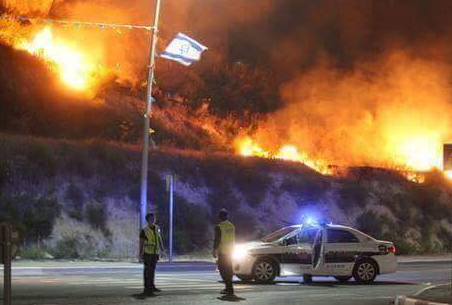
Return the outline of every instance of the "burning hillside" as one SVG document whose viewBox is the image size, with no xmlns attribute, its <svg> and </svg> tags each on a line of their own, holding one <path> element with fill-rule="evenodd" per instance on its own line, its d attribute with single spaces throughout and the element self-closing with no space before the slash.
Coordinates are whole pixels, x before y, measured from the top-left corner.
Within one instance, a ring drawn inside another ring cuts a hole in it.
<svg viewBox="0 0 452 305">
<path fill-rule="evenodd" d="M 371 166 L 395 169 L 412 174 L 442 167 L 442 143 L 452 140 L 451 123 L 452 77 L 450 43 L 441 36 L 450 31 L 448 19 L 440 13 L 451 7 L 448 1 L 437 1 L 427 15 L 436 18 L 424 18 L 423 1 L 412 0 L 411 10 L 390 1 L 357 1 L 354 6 L 342 6 L 333 1 L 286 1 L 276 8 L 266 0 L 260 0 L 269 19 L 255 13 L 242 1 L 218 1 L 214 7 L 206 6 L 206 11 L 225 7 L 225 16 L 206 24 L 193 24 L 187 21 L 204 16 L 205 11 L 189 14 L 199 3 L 195 0 L 184 0 L 180 7 L 168 1 L 162 32 L 168 37 L 177 30 L 186 29 L 199 34 L 212 49 L 205 62 L 198 64 L 190 70 L 159 62 L 155 93 L 162 108 L 173 109 L 174 104 L 181 104 L 182 112 L 162 115 L 169 123 L 159 122 L 168 127 L 177 116 L 178 125 L 183 126 L 180 113 L 188 114 L 186 121 L 196 120 L 196 125 L 224 149 L 248 156 L 288 160 L 300 162 L 324 174 L 331 174 L 331 166 Z M 124 33 L 96 28 L 54 26 L 40 22 L 28 22 L 15 18 L 2 18 L 0 22 L 0 40 L 18 50 L 24 51 L 40 59 L 70 91 L 88 93 L 88 97 L 101 96 L 103 101 L 124 99 L 102 88 L 101 84 L 114 78 L 124 86 L 135 103 L 141 100 L 149 38 L 141 32 Z M 106 3 L 102 1 L 28 1 L 2 0 L 1 4 L 12 15 L 42 16 L 60 19 L 148 24 L 151 19 L 140 0 L 128 1 L 116 0 Z M 291 20 L 293 31 L 281 26 L 280 17 L 296 11 L 302 14 Z M 423 34 L 408 41 L 414 27 L 431 34 Z M 197 113 L 205 105 L 208 110 L 203 117 L 197 117 Z M 399 22 L 400 16 L 411 22 L 409 27 Z M 185 141 L 168 141 L 181 146 L 187 145 Z M 256 27 L 269 35 L 256 35 Z M 126 126 L 138 126 L 140 122 L 126 122 Z M 163 138 L 166 134 L 157 130 L 157 137 Z M 260 118 L 250 124 L 250 117 Z M 194 146 L 202 147 L 202 139 Z"/>
<path fill-rule="evenodd" d="M 50 64 L 52 69 L 56 70 L 63 82 L 70 87 L 76 90 L 85 90 L 91 88 L 95 82 L 96 75 L 99 75 L 102 68 L 97 66 L 96 63 L 92 62 L 90 57 L 65 42 L 54 38 L 53 32 L 51 27 L 47 26 L 41 31 L 36 34 L 32 41 L 23 41 L 13 46 L 14 47 L 28 52 L 41 58 Z"/>
<path fill-rule="evenodd" d="M 395 52 L 373 63 L 363 63 L 352 72 L 329 69 L 327 65 L 314 69 L 282 87 L 281 93 L 286 101 L 285 107 L 261 121 L 257 122 L 257 129 L 245 140 L 239 141 L 238 151 L 243 155 L 280 158 L 300 161 L 311 167 L 323 172 L 321 164 L 345 166 L 364 165 L 414 171 L 425 171 L 442 168 L 442 144 L 452 138 L 451 120 L 452 108 L 450 102 L 452 93 L 449 84 L 451 78 L 450 67 L 440 62 L 418 58 L 408 53 Z"/>
<path fill-rule="evenodd" d="M 54 26 L 40 21 L 35 24 L 17 19 L 9 16 L 4 16 L 0 21 L 0 39 L 5 43 L 17 50 L 24 51 L 41 59 L 65 86 L 70 90 L 92 96 L 96 93 L 96 89 L 102 82 L 106 80 L 110 73 L 117 72 L 113 68 L 111 64 L 105 56 L 104 47 L 97 41 L 92 42 L 87 41 L 90 37 L 94 37 L 92 33 L 86 38 L 86 29 L 72 29 L 70 32 L 60 26 Z"/>
</svg>

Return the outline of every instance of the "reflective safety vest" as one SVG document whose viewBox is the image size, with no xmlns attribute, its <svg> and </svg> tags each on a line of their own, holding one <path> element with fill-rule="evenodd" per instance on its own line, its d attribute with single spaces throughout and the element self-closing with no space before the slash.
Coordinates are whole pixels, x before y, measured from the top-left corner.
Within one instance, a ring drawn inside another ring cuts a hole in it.
<svg viewBox="0 0 452 305">
<path fill-rule="evenodd" d="M 222 254 L 230 254 L 232 253 L 235 242 L 235 227 L 231 222 L 227 221 L 223 221 L 218 225 L 220 229 L 221 232 L 221 236 L 219 248 L 219 253 Z"/>
<path fill-rule="evenodd" d="M 147 254 L 159 254 L 160 246 L 160 229 L 157 225 L 153 225 L 156 227 L 153 230 L 150 226 L 146 226 L 143 230 L 145 234 L 146 237 L 144 241 L 144 253 Z"/>
</svg>

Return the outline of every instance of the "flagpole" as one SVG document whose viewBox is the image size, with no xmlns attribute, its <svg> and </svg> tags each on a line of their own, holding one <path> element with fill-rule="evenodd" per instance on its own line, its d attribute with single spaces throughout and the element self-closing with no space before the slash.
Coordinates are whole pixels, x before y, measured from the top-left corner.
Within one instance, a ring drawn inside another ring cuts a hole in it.
<svg viewBox="0 0 452 305">
<path fill-rule="evenodd" d="M 141 188 L 141 195 L 140 199 L 141 203 L 140 210 L 140 227 L 144 227 L 146 222 L 145 218 L 147 213 L 147 192 L 148 170 L 149 141 L 150 131 L 150 120 L 153 100 L 152 93 L 153 84 L 154 80 L 155 60 L 158 35 L 158 29 L 160 10 L 161 4 L 161 0 L 156 0 L 154 22 L 151 38 L 150 56 L 148 70 L 148 74 L 146 102 L 146 109 L 144 115 L 143 141 L 142 154 Z"/>
</svg>

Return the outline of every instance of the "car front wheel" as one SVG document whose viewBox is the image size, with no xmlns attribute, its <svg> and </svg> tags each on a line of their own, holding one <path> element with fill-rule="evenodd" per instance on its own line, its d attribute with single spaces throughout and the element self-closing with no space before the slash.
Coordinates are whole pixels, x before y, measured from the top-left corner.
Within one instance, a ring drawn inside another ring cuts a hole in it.
<svg viewBox="0 0 452 305">
<path fill-rule="evenodd" d="M 254 264 L 253 271 L 253 276 L 257 283 L 269 283 L 273 282 L 276 277 L 277 273 L 277 267 L 275 263 L 271 260 L 269 259 L 262 259 L 258 261 Z"/>
<path fill-rule="evenodd" d="M 377 275 L 377 267 L 376 263 L 372 260 L 368 259 L 363 259 L 365 260 L 361 260 L 356 263 L 353 272 L 353 276 L 356 282 L 365 284 L 370 283 L 374 281 Z"/>
</svg>

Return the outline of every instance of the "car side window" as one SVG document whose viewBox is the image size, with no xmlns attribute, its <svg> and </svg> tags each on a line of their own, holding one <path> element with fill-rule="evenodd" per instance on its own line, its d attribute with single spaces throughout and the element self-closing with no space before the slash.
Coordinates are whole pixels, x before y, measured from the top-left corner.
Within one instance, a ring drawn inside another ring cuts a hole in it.
<svg viewBox="0 0 452 305">
<path fill-rule="evenodd" d="M 339 229 L 328 229 L 327 232 L 327 242 L 330 243 L 358 243 L 359 241 L 356 237 L 355 235 L 348 231 Z"/>
<path fill-rule="evenodd" d="M 289 238 L 285 239 L 285 244 L 286 246 L 296 244 L 297 242 L 297 236 L 295 236 L 297 235 L 293 236 Z"/>
<path fill-rule="evenodd" d="M 309 229 L 305 229 L 300 232 L 297 236 L 298 236 L 298 243 L 307 243 L 311 244 L 313 243 L 315 238 L 318 231 L 318 229 L 316 228 L 311 228 Z"/>
</svg>

